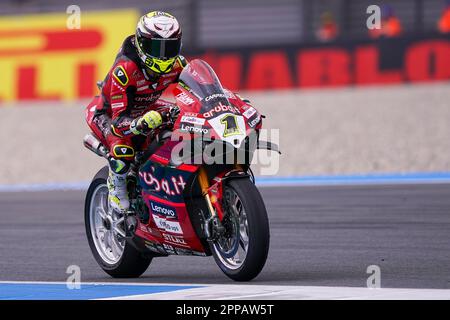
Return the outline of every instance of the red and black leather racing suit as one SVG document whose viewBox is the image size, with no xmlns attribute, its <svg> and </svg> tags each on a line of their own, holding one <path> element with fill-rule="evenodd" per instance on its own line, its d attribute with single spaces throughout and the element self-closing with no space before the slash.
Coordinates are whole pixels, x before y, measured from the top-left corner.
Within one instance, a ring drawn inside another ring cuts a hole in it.
<svg viewBox="0 0 450 320">
<path fill-rule="evenodd" d="M 130 36 L 125 39 L 112 67 L 102 84 L 100 96 L 95 97 L 87 107 L 87 113 L 94 111 L 94 116 L 87 122 L 94 132 L 100 132 L 109 148 L 111 156 L 110 161 L 111 168 L 118 173 L 123 173 L 127 171 L 130 163 L 134 157 L 135 151 L 143 140 L 141 136 L 137 136 L 130 132 L 131 121 L 143 115 L 150 110 L 167 111 L 173 104 L 160 98 L 163 91 L 171 84 L 177 81 L 180 73 L 186 64 L 185 58 L 181 56 L 177 58 L 173 68 L 169 73 L 160 75 L 149 74 L 142 66 L 134 44 L 134 36 Z M 121 164 L 118 166 L 118 159 Z"/>
</svg>

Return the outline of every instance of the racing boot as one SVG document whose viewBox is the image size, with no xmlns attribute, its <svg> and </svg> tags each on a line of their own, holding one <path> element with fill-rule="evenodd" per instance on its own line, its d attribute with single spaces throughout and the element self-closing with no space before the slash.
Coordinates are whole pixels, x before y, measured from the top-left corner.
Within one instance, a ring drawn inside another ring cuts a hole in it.
<svg viewBox="0 0 450 320">
<path fill-rule="evenodd" d="M 130 204 L 127 188 L 127 179 L 126 181 L 127 172 L 120 174 L 115 173 L 110 167 L 109 171 L 109 175 L 107 181 L 107 186 L 109 191 L 108 200 L 110 206 L 115 210 L 121 213 L 124 213 L 129 210 Z"/>
</svg>

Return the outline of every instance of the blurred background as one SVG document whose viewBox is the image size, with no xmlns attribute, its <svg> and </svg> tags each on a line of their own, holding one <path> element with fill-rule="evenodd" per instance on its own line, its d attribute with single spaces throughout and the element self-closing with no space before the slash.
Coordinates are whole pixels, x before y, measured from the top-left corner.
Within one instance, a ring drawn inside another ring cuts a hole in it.
<svg viewBox="0 0 450 320">
<path fill-rule="evenodd" d="M 224 86 L 250 99 L 266 116 L 265 128 L 280 129 L 279 142 L 283 152 L 277 176 L 312 176 L 422 173 L 450 172 L 450 0 L 397 0 L 385 1 L 363 0 L 231 0 L 227 1 L 205 0 L 97 1 L 5 0 L 0 2 L 0 127 L 3 153 L 8 156 L 6 165 L 0 166 L 0 187 L 23 184 L 86 183 L 105 162 L 83 148 L 82 139 L 88 129 L 84 121 L 84 108 L 97 91 L 95 83 L 106 75 L 124 38 L 134 32 L 138 18 L 149 11 L 158 10 L 168 11 L 180 20 L 183 31 L 183 54 L 189 59 L 199 57 L 209 62 L 216 71 Z M 381 29 L 368 30 L 367 22 L 371 15 L 366 9 L 371 5 L 378 5 L 381 15 Z M 81 8 L 80 29 L 70 29 L 73 11 L 67 9 L 71 4 Z"/>
</svg>

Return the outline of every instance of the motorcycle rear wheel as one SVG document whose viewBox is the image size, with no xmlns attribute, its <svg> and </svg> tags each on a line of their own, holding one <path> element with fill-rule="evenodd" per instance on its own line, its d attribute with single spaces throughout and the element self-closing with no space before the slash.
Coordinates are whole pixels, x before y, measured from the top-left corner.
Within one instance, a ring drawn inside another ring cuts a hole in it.
<svg viewBox="0 0 450 320">
<path fill-rule="evenodd" d="M 224 217 L 222 222 L 226 230 L 226 235 L 215 241 L 210 244 L 212 253 L 217 264 L 224 273 L 230 278 L 236 281 L 249 281 L 256 277 L 262 270 L 267 259 L 270 240 L 269 224 L 266 209 L 262 198 L 257 188 L 249 179 L 243 178 L 229 180 L 224 187 L 224 194 L 223 201 L 228 203 L 224 207 Z"/>
<path fill-rule="evenodd" d="M 104 167 L 96 174 L 89 187 L 85 201 L 85 226 L 87 238 L 92 252 L 98 264 L 106 273 L 115 278 L 133 278 L 138 277 L 146 271 L 151 261 L 151 257 L 145 257 L 130 244 L 120 237 L 120 233 L 124 233 L 120 229 L 120 224 L 123 219 L 115 213 L 112 213 L 108 208 L 107 193 L 106 181 L 108 174 L 108 167 Z"/>
</svg>

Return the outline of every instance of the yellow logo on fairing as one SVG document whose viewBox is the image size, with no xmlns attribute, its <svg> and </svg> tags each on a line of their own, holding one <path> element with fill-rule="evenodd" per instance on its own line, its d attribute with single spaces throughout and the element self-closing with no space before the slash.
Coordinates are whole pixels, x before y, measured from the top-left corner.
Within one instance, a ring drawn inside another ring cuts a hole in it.
<svg viewBox="0 0 450 320">
<path fill-rule="evenodd" d="M 228 114 L 226 115 L 220 119 L 220 122 L 225 125 L 223 136 L 226 137 L 234 135 L 238 135 L 242 134 L 238 126 L 237 119 L 235 115 Z"/>
</svg>

